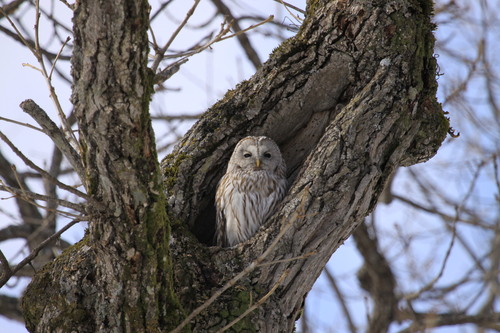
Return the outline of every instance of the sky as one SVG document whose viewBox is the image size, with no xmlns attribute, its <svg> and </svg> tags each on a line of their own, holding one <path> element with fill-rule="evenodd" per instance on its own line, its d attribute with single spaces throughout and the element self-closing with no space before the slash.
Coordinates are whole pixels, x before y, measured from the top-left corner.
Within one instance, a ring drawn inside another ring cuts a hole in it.
<svg viewBox="0 0 500 333">
<path fill-rule="evenodd" d="M 235 38 L 213 45 L 210 50 L 194 56 L 166 84 L 167 92 L 154 94 L 152 109 L 155 114 L 199 114 L 209 107 L 239 82 L 251 76 L 254 70 L 242 54 Z M 0 33 L 0 44 L 5 52 L 0 52 L 1 75 L 0 84 L 1 116 L 32 124 L 35 124 L 18 106 L 24 100 L 30 98 L 40 105 L 53 119 L 57 119 L 54 105 L 50 98 L 46 83 L 38 71 L 30 66 L 37 66 L 34 56 L 18 43 Z M 421 235 L 423 244 L 434 235 L 427 235 L 435 231 L 437 223 L 430 217 L 423 219 L 416 213 L 404 208 L 401 204 L 393 203 L 389 205 L 380 205 L 375 216 L 383 232 L 392 236 L 400 227 L 404 233 Z M 348 240 L 333 256 L 328 266 L 344 290 L 349 291 L 352 299 L 350 306 L 362 313 L 369 307 L 366 297 L 357 285 L 355 276 L 361 262 L 352 240 Z M 328 332 L 335 326 L 335 333 L 348 331 L 342 324 L 336 325 L 336 317 L 341 311 L 337 302 L 331 298 L 331 289 L 322 275 L 307 298 L 307 310 L 313 323 L 314 332 Z M 35 131 L 0 121 L 0 129 L 38 165 L 47 165 L 52 143 L 46 136 Z M 241 14 L 258 9 L 264 18 L 274 13 L 276 21 L 290 25 L 290 30 L 284 33 L 291 36 L 297 21 L 279 5 L 269 0 L 239 2 L 236 10 Z M 168 40 L 170 33 L 183 18 L 191 1 L 178 2 L 152 26 L 157 39 L 161 44 Z M 447 138 L 437 157 L 418 168 L 429 174 L 429 178 L 441 178 L 452 171 L 441 166 L 452 156 L 462 149 L 460 141 Z M 187 29 L 182 30 L 171 49 L 181 50 L 194 44 L 199 38 L 194 26 L 207 23 L 206 16 L 214 10 L 203 0 L 199 10 L 193 16 Z M 172 139 L 172 135 L 165 137 L 167 133 L 177 132 L 181 134 L 191 127 L 192 122 L 184 122 L 173 129 L 160 122 L 155 122 L 154 127 L 160 146 Z M 457 245 L 452 251 L 451 263 L 442 280 L 454 279 L 463 268 L 464 249 Z M 278 43 L 257 33 L 250 38 L 264 61 Z M 450 241 L 444 234 L 440 245 L 431 244 L 412 250 L 426 257 L 443 256 Z M 54 84 L 64 110 L 71 111 L 70 86 L 55 75 Z M 19 251 L 23 244 L 20 240 L 0 243 L 1 248 L 9 259 L 21 260 L 27 253 Z M 409 193 L 417 195 L 418 191 L 411 179 L 403 170 L 394 190 L 402 195 Z M 27 332 L 23 326 L 0 316 L 0 328 L 10 332 Z M 450 62 L 445 65 L 446 56 L 439 59 L 448 77 L 465 75 L 462 69 Z M 82 237 L 85 224 L 72 227 L 63 237 L 66 241 L 75 242 Z M 381 245 L 395 261 L 403 247 L 381 241 Z M 449 182 L 443 188 L 452 194 L 463 193 L 466 187 L 465 183 Z M 20 280 L 15 288 L 2 288 L 1 293 L 15 295 L 23 289 L 27 281 Z M 69 20 L 71 13 L 56 1 L 56 14 Z M 437 30 L 436 36 L 443 39 L 459 32 Z M 485 178 L 482 193 L 490 198 L 493 191 Z M 30 13 L 25 16 L 26 27 L 33 27 L 34 16 Z M 220 25 L 218 20 L 208 21 L 208 28 L 217 30 Z M 441 85 L 439 95 L 442 102 L 449 86 Z M 0 209 L 9 210 L 9 200 L 1 200 Z M 0 150 L 15 161 L 14 155 L 8 153 L 2 144 Z M 304 8 L 303 1 L 288 1 L 296 6 Z M 12 220 L 1 218 L 0 229 Z M 473 244 L 477 244 L 479 239 L 486 236 L 479 234 L 474 237 Z M 42 22 L 42 34 L 51 28 Z M 455 331 L 444 328 L 434 331 L 442 333 Z M 467 128 L 461 128 L 462 136 L 468 137 Z M 468 45 L 466 40 L 459 40 L 455 43 L 464 43 L 464 49 Z M 68 64 L 61 63 L 61 68 L 68 71 Z M 415 223 L 405 223 L 410 218 L 415 218 Z M 57 52 L 57 43 L 53 42 L 52 48 Z M 5 27 L 8 23 L 3 19 L 0 23 Z M 452 126 L 459 124 L 452 118 Z M 401 277 L 408 273 L 401 269 Z M 41 187 L 33 182 L 34 189 Z M 151 1 L 154 11 L 156 1 Z M 436 173 L 427 170 L 442 170 Z M 401 262 L 401 268 L 408 263 Z M 168 150 L 159 155 L 164 156 Z M 175 24 L 165 24 L 171 21 Z"/>
</svg>

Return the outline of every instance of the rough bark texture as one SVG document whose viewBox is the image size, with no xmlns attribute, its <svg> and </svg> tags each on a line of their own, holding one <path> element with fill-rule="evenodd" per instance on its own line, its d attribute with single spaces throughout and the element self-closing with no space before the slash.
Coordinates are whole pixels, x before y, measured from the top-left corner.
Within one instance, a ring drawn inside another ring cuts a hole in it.
<svg viewBox="0 0 500 333">
<path fill-rule="evenodd" d="M 30 331 L 51 332 L 100 332 L 145 331 L 152 332 L 177 321 L 180 316 L 172 290 L 170 254 L 168 248 L 168 230 L 164 190 L 149 115 L 149 103 L 152 90 L 151 76 L 147 69 L 148 41 L 147 37 L 149 6 L 148 1 L 114 0 L 109 2 L 95 1 L 81 1 L 74 14 L 74 52 L 72 60 L 74 84 L 72 97 L 78 121 L 82 156 L 86 171 L 85 188 L 93 200 L 88 204 L 88 213 L 91 217 L 87 236 L 36 275 L 23 300 L 27 326 Z"/>
<path fill-rule="evenodd" d="M 92 220 L 87 237 L 37 274 L 24 297 L 24 308 L 28 328 L 33 331 L 146 331 L 167 330 L 177 323 L 182 312 L 176 298 L 187 313 L 204 302 L 211 294 L 265 251 L 282 229 L 286 231 L 266 259 L 267 264 L 257 267 L 191 322 L 191 329 L 198 332 L 217 330 L 242 313 L 253 303 L 274 287 L 280 285 L 263 306 L 233 326 L 234 331 L 284 332 L 292 331 L 306 295 L 331 255 L 374 207 L 387 179 L 397 167 L 425 161 L 435 154 L 447 132 L 448 124 L 435 97 L 436 89 L 430 0 L 367 1 L 363 0 L 309 1 L 307 17 L 297 36 L 283 43 L 251 79 L 242 83 L 209 110 L 162 163 L 168 204 L 164 200 L 148 112 L 151 85 L 146 66 L 147 46 L 147 2 L 126 0 L 103 2 L 91 0 L 80 3 L 75 15 L 75 47 L 73 63 L 75 113 L 78 118 L 87 175 L 86 188 L 94 200 L 88 204 Z M 290 188 L 278 212 L 256 236 L 237 247 L 226 249 L 211 246 L 215 214 L 213 207 L 215 188 L 235 144 L 247 134 L 271 136 L 280 146 L 287 162 Z M 172 234 L 169 238 L 167 221 L 172 221 Z"/>
<path fill-rule="evenodd" d="M 352 1 L 311 1 L 308 5 L 308 16 L 297 36 L 283 43 L 254 76 L 231 91 L 197 123 L 163 164 L 171 211 L 178 222 L 173 230 L 175 288 L 187 312 L 206 298 L 219 286 L 247 266 L 265 250 L 284 226 L 292 225 L 266 260 L 279 263 L 261 266 L 190 323 L 196 331 L 220 328 L 245 310 L 250 304 L 271 289 L 285 273 L 285 278 L 271 298 L 236 328 L 265 332 L 292 331 L 306 295 L 331 255 L 374 207 L 387 179 L 398 166 L 415 164 L 427 160 L 434 155 L 446 135 L 448 124 L 436 99 L 435 62 L 433 55 L 432 1 Z M 207 250 L 196 241 L 211 244 L 214 223 L 213 200 L 215 187 L 224 170 L 232 149 L 239 139 L 248 134 L 270 136 L 280 145 L 287 163 L 291 187 L 279 211 L 255 237 L 240 246 L 230 249 L 209 248 L 211 255 L 199 254 Z M 307 258 L 285 261 L 309 253 L 315 253 Z M 197 239 L 184 231 L 186 223 Z M 195 284 L 197 296 L 188 288 Z"/>
</svg>

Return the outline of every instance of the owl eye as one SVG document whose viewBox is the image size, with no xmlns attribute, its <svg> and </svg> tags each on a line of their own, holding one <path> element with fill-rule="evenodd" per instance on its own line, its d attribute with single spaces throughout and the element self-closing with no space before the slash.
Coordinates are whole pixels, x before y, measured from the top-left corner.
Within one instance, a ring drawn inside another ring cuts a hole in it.
<svg viewBox="0 0 500 333">
<path fill-rule="evenodd" d="M 246 158 L 248 158 L 252 156 L 251 153 L 245 153 L 242 155 Z"/>
<path fill-rule="evenodd" d="M 271 158 L 271 154 L 268 152 L 264 153 L 263 156 L 267 158 Z"/>
</svg>

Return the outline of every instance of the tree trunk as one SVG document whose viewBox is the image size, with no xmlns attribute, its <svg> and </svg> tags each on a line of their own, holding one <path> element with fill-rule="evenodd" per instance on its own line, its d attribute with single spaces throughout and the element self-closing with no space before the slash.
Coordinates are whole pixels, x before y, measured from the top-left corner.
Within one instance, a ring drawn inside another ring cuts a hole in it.
<svg viewBox="0 0 500 333">
<path fill-rule="evenodd" d="M 147 37 L 149 6 L 148 1 L 114 0 L 109 2 L 93 1 L 81 1 L 74 13 L 74 52 L 72 60 L 72 72 L 74 81 L 72 98 L 79 127 L 81 155 L 85 166 L 86 176 L 83 182 L 92 199 L 88 204 L 89 229 L 85 238 L 36 275 L 22 301 L 29 331 L 52 332 L 96 332 L 153 331 L 176 324 L 180 316 L 172 289 L 171 269 L 165 197 L 149 114 L 149 103 L 152 90 L 152 76 L 147 69 L 148 43 Z"/>
<path fill-rule="evenodd" d="M 236 330 L 249 327 L 262 332 L 292 331 L 306 295 L 333 253 L 373 209 L 386 181 L 396 168 L 425 161 L 434 155 L 447 133 L 448 123 L 436 99 L 436 64 L 433 54 L 434 40 L 430 18 L 432 11 L 432 1 L 310 1 L 308 15 L 297 36 L 283 43 L 257 73 L 225 96 L 188 133 L 170 156 L 163 161 L 170 207 L 178 223 L 173 227 L 175 288 L 187 313 L 212 293 L 212 288 L 220 286 L 248 266 L 267 249 L 281 231 L 285 233 L 265 259 L 268 264 L 260 266 L 191 322 L 193 328 L 214 330 L 223 326 L 247 309 L 252 301 L 260 298 L 274 287 L 280 285 L 266 303 L 246 319 Z M 184 227 L 187 223 L 198 240 L 211 245 L 215 219 L 213 211 L 215 189 L 235 144 L 247 134 L 271 136 L 279 145 L 287 162 L 290 188 L 279 211 L 255 237 L 240 246 L 229 249 L 209 248 L 211 255 L 205 255 L 206 247 L 197 245 L 197 240 L 185 236 Z M 206 287 L 194 291 L 187 288 L 192 284 Z"/>
<path fill-rule="evenodd" d="M 280 46 L 250 80 L 243 82 L 209 110 L 162 163 L 167 201 L 163 192 L 148 112 L 152 81 L 147 69 L 147 1 L 115 0 L 110 2 L 83 1 L 75 12 L 75 48 L 73 58 L 74 91 L 73 95 L 87 177 L 84 182 L 93 201 L 88 203 L 90 227 L 86 237 L 37 274 L 28 289 L 23 302 L 28 328 L 32 331 L 90 332 L 170 330 L 234 276 L 249 266 L 253 268 L 185 327 L 199 332 L 219 330 L 263 297 L 267 301 L 232 327 L 234 331 L 282 332 L 292 330 L 301 310 L 304 298 L 332 254 L 374 207 L 386 181 L 397 167 L 425 161 L 435 154 L 448 130 L 448 123 L 436 99 L 436 63 L 433 57 L 432 0 L 368 1 L 364 0 L 309 1 L 306 19 L 297 35 Z M 237 247 L 226 249 L 211 246 L 215 217 L 213 206 L 215 189 L 235 144 L 247 134 L 270 136 L 279 144 L 287 163 L 290 188 L 279 210 L 255 237 Z"/>
</svg>

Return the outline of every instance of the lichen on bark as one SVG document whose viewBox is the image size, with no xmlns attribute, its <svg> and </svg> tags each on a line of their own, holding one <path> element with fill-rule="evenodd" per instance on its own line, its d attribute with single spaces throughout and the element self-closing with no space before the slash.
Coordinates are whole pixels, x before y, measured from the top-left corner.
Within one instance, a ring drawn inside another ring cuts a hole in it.
<svg viewBox="0 0 500 333">
<path fill-rule="evenodd" d="M 35 277 L 28 288 L 23 300 L 27 317 L 27 326 L 34 331 L 88 332 L 111 331 L 157 331 L 174 327 L 184 315 L 173 289 L 172 264 L 169 247 L 169 227 L 163 181 L 159 165 L 149 111 L 149 104 L 153 90 L 152 72 L 147 68 L 148 44 L 147 36 L 149 8 L 148 1 L 119 0 L 111 2 L 89 1 L 78 3 L 74 12 L 74 51 L 72 59 L 72 72 L 74 80 L 72 100 L 74 104 L 81 144 L 86 149 L 81 153 L 88 178 L 83 181 L 91 198 L 87 204 L 89 227 L 84 241 L 71 247 Z M 50 291 L 41 297 L 42 288 Z"/>
<path fill-rule="evenodd" d="M 28 327 L 33 330 L 88 331 L 155 331 L 172 329 L 186 315 L 262 254 L 280 234 L 279 243 L 269 251 L 264 264 L 258 266 L 186 326 L 185 330 L 202 331 L 208 327 L 219 328 L 234 319 L 258 299 L 277 287 L 266 302 L 232 329 L 236 331 L 291 331 L 300 313 L 304 298 L 331 255 L 374 207 L 387 179 L 397 167 L 426 160 L 435 154 L 446 132 L 446 120 L 435 97 L 435 64 L 429 1 L 310 1 L 305 22 L 296 36 L 279 47 L 253 77 L 239 85 L 209 110 L 162 163 L 163 185 L 155 150 L 148 110 L 152 81 L 147 66 L 147 1 L 124 0 L 105 3 L 93 0 L 80 3 L 75 13 L 75 44 L 73 60 L 74 91 L 73 95 L 88 176 L 86 185 L 93 199 L 104 204 L 105 210 L 89 202 L 90 227 L 86 238 L 36 275 L 25 296 Z M 215 214 L 213 204 L 215 188 L 235 144 L 247 134 L 271 136 L 279 145 L 287 162 L 290 188 L 278 211 L 253 238 L 237 247 L 226 249 L 210 246 Z M 44 299 L 37 299 L 44 288 L 51 290 Z M 66 316 L 73 321 L 60 322 Z"/>
<path fill-rule="evenodd" d="M 258 268 L 251 286 L 255 293 L 269 290 L 285 270 L 291 272 L 268 302 L 253 314 L 255 328 L 261 331 L 291 331 L 300 311 L 303 299 L 330 256 L 374 207 L 386 181 L 397 167 L 425 161 L 435 154 L 447 132 L 447 121 L 436 99 L 436 65 L 434 56 L 430 1 L 353 1 L 308 1 L 308 15 L 296 37 L 284 42 L 254 76 L 213 106 L 181 141 L 172 154 L 186 154 L 190 157 L 175 165 L 178 177 L 167 179 L 172 196 L 169 201 L 175 218 L 185 223 L 178 230 L 191 230 L 201 242 L 210 245 L 214 222 L 213 201 L 214 190 L 236 141 L 246 135 L 268 135 L 278 142 L 289 167 L 288 174 L 291 186 L 280 210 L 254 238 L 238 247 L 221 251 L 214 249 L 208 263 L 199 257 L 195 260 L 198 273 L 209 266 L 215 283 L 206 285 L 213 290 L 248 265 L 267 248 L 282 226 L 290 222 L 293 226 L 267 260 L 280 263 Z M 197 257 L 198 250 L 191 251 L 194 237 L 190 241 L 175 243 L 187 260 Z M 223 305 L 212 305 L 211 309 L 201 314 L 192 323 L 194 330 L 218 309 L 224 314 Z M 301 257 L 306 253 L 315 253 L 301 260 L 280 261 L 288 258 Z M 171 158 L 163 161 L 163 170 L 169 171 Z M 182 281 L 176 281 L 176 290 L 182 290 Z M 193 271 L 192 280 L 196 280 L 197 273 Z M 175 229 L 172 237 L 178 237 Z"/>
</svg>

